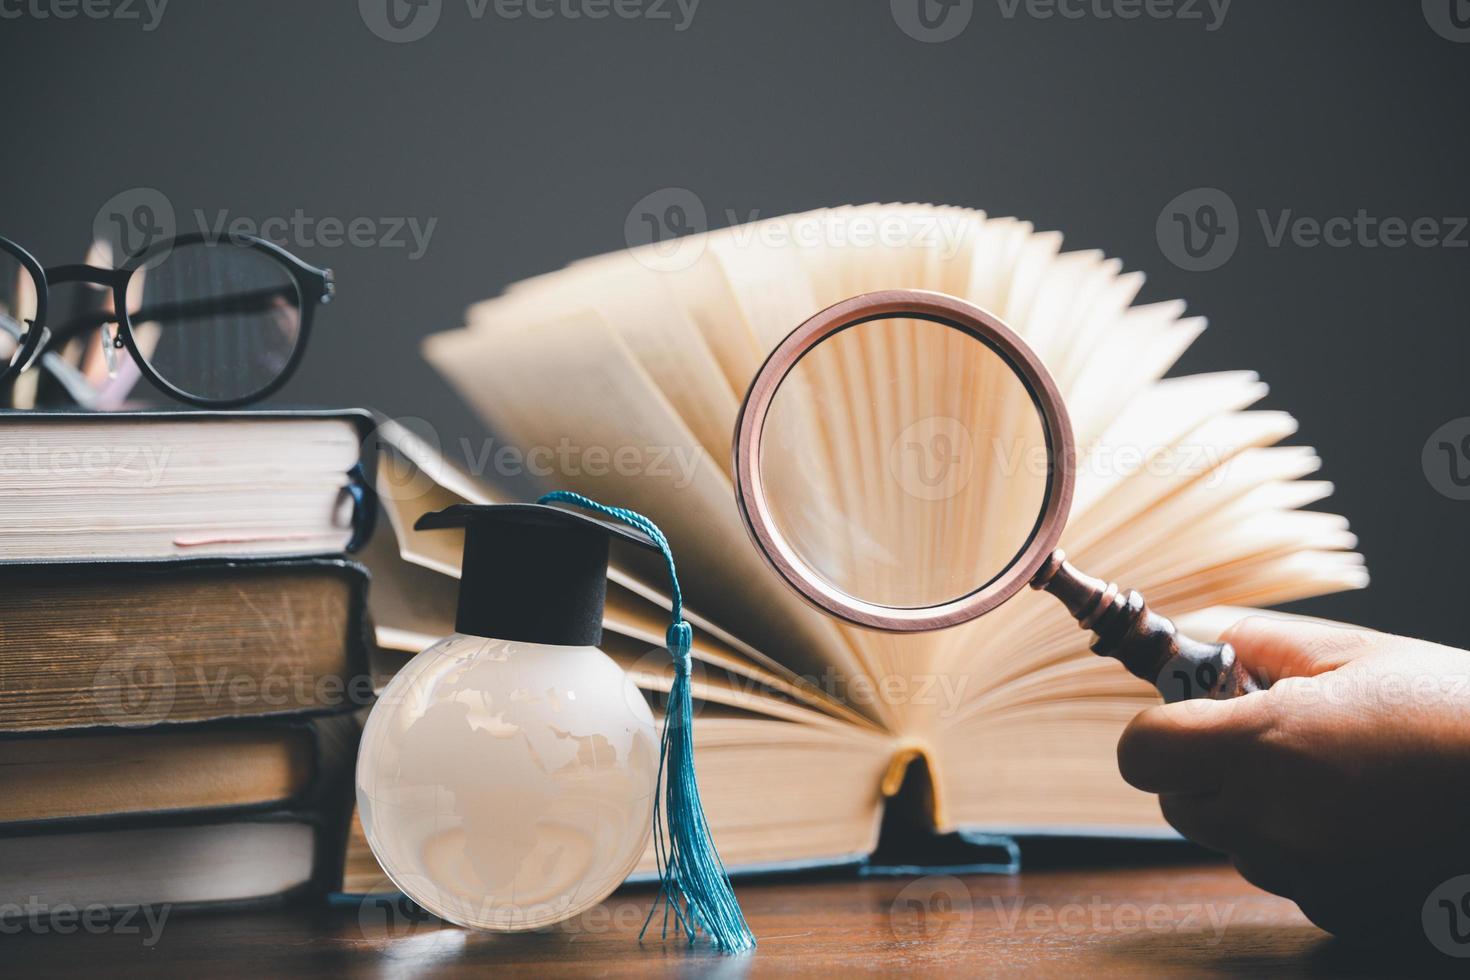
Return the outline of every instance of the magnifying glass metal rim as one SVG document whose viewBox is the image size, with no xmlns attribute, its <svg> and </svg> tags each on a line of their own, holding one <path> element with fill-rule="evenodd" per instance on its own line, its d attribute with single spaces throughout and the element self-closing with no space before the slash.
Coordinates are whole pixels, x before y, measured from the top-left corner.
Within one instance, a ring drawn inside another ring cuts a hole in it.
<svg viewBox="0 0 1470 980">
<path fill-rule="evenodd" d="M 894 632 L 915 632 L 942 629 L 982 616 L 1013 596 L 1032 580 L 1056 548 L 1070 510 L 1075 484 L 1075 445 L 1070 420 L 1058 388 L 1038 356 L 1016 333 L 991 313 L 954 296 L 923 290 L 887 290 L 854 296 L 814 315 L 785 338 L 769 355 L 749 387 L 737 421 L 733 445 L 736 498 L 746 527 L 762 556 L 789 585 L 813 604 L 844 620 L 860 626 Z M 1028 392 L 1043 424 L 1049 466 L 1043 507 L 1024 547 L 998 575 L 971 593 L 943 603 L 917 608 L 893 607 L 864 601 L 831 585 L 804 562 L 777 526 L 767 501 L 760 466 L 761 443 L 765 420 L 781 384 L 802 357 L 832 335 L 868 321 L 897 318 L 926 320 L 956 329 L 985 344 L 1011 367 Z"/>
</svg>

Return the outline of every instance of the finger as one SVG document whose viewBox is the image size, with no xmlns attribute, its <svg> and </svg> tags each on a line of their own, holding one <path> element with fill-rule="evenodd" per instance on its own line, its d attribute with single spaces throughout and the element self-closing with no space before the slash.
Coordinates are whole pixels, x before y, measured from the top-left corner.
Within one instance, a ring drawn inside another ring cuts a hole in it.
<svg viewBox="0 0 1470 980">
<path fill-rule="evenodd" d="M 1252 616 L 1233 624 L 1220 639 L 1232 645 L 1240 661 L 1254 676 L 1268 684 L 1286 676 L 1311 676 L 1335 669 L 1393 639 L 1383 634 L 1358 627 L 1292 617 Z"/>
<path fill-rule="evenodd" d="M 1286 862 L 1277 858 L 1251 854 L 1251 855 L 1234 855 L 1232 861 L 1237 870 L 1248 883 L 1264 891 L 1289 899 L 1294 899 L 1296 892 L 1295 874 Z"/>
<path fill-rule="evenodd" d="M 1258 692 L 1225 701 L 1195 700 L 1151 707 L 1135 717 L 1122 734 L 1117 749 L 1120 772 L 1129 784 L 1146 792 L 1187 794 L 1216 792 L 1232 777 L 1243 756 L 1265 730 L 1272 726 L 1267 692 Z"/>
<path fill-rule="evenodd" d="M 1165 794 L 1160 797 L 1160 808 L 1167 822 L 1181 834 L 1196 843 L 1229 856 L 1247 880 L 1264 890 L 1290 897 L 1289 890 L 1295 879 L 1292 870 L 1296 863 L 1285 856 L 1290 853 L 1271 840 L 1265 828 L 1260 825 L 1253 807 L 1241 800 L 1239 793 Z"/>
<path fill-rule="evenodd" d="M 1240 842 L 1231 823 L 1224 814 L 1218 793 L 1199 793 L 1183 794 L 1171 793 L 1160 796 L 1160 809 L 1166 821 L 1183 836 L 1196 843 L 1224 854 L 1231 854 L 1236 851 Z"/>
</svg>

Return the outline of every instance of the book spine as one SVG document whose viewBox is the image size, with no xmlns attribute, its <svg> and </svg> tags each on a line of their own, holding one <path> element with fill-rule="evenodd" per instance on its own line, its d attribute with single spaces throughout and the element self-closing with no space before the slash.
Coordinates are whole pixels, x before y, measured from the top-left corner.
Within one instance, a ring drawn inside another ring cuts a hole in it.
<svg viewBox="0 0 1470 980">
<path fill-rule="evenodd" d="M 350 818 L 355 753 L 363 716 L 360 708 L 322 716 L 269 717 L 247 722 L 231 719 L 168 726 L 168 736 L 186 739 L 197 732 L 296 729 L 308 731 L 312 739 L 311 773 L 301 789 L 287 799 L 216 807 L 167 809 L 52 817 L 33 820 L 0 822 L 0 838 L 187 825 L 260 819 L 279 814 L 300 816 L 320 813 L 324 825 L 344 846 Z M 99 730 L 89 730 L 1 735 L 7 741 L 28 741 L 84 737 Z"/>
<path fill-rule="evenodd" d="M 370 654 L 374 642 L 368 608 L 369 572 L 363 565 L 343 557 L 237 560 L 208 558 L 139 562 L 48 563 L 0 564 L 0 585 L 18 590 L 56 588 L 77 582 L 141 581 L 209 577 L 242 582 L 242 591 L 252 575 L 280 572 L 304 575 L 335 575 L 347 581 L 347 612 L 339 628 L 343 646 L 342 668 L 333 671 L 340 696 L 321 704 L 293 703 L 274 708 L 257 704 L 250 710 L 230 710 L 227 703 L 210 719 L 191 717 L 175 720 L 165 716 L 144 727 L 155 729 L 225 719 L 243 720 L 328 715 L 373 703 Z M 99 732 L 117 728 L 140 729 L 134 725 L 101 723 L 53 724 L 48 727 L 26 727 L 7 712 L 7 707 L 19 708 L 25 703 L 23 690 L 7 700 L 0 696 L 0 737 L 78 731 Z M 4 679 L 6 659 L 26 653 L 7 645 L 0 636 L 0 679 Z M 260 651 L 262 663 L 272 651 Z"/>
</svg>

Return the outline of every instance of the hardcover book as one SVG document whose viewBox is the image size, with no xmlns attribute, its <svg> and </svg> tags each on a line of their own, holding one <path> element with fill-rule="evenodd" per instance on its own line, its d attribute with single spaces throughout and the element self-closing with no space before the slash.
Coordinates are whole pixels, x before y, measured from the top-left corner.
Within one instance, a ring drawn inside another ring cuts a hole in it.
<svg viewBox="0 0 1470 980">
<path fill-rule="evenodd" d="M 347 710 L 370 701 L 366 607 L 367 575 L 361 566 L 345 560 L 321 558 L 271 561 L 123 562 L 0 565 L 0 733 L 101 727 L 144 727 L 167 723 Z"/>
<path fill-rule="evenodd" d="M 364 411 L 185 411 L 98 412 L 0 411 L 5 440 L 0 456 L 0 491 L 7 504 L 0 513 L 0 561 L 69 561 L 225 557 L 275 557 L 339 553 L 367 530 L 372 513 L 360 507 L 353 482 L 361 482 L 362 443 L 373 422 Z"/>
<path fill-rule="evenodd" d="M 351 711 L 321 716 L 172 726 L 136 731 L 100 729 L 0 738 L 0 761 L 9 777 L 0 805 L 0 906 L 10 909 L 180 907 L 256 905 L 321 895 L 339 886 L 350 810 L 351 780 L 360 720 Z"/>
</svg>

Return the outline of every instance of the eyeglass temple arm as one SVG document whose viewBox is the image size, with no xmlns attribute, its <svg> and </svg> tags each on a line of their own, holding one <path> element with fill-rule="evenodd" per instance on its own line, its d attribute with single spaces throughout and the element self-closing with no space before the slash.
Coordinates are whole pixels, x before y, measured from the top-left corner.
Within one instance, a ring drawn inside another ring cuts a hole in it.
<svg viewBox="0 0 1470 980">
<path fill-rule="evenodd" d="M 110 287 L 125 286 L 133 273 L 128 269 L 115 270 L 80 264 L 53 267 L 45 270 L 45 276 L 48 284 L 81 282 Z M 336 278 L 332 268 L 317 268 L 306 265 L 291 257 L 297 269 L 296 279 L 304 291 L 308 284 L 318 285 L 321 291 L 317 301 L 323 304 L 329 304 L 336 295 Z"/>
<path fill-rule="evenodd" d="M 1172 621 L 1148 609 L 1144 598 L 1136 591 L 1123 592 L 1118 586 L 1078 572 L 1060 549 L 1052 553 L 1031 582 L 1032 589 L 1047 591 L 1060 599 L 1082 628 L 1090 630 L 1097 636 L 1091 648 L 1094 653 L 1119 659 L 1132 674 L 1154 685 L 1168 703 L 1198 698 L 1227 699 L 1262 689 L 1262 685 L 1247 672 L 1228 643 L 1203 643 L 1180 634 Z"/>
<path fill-rule="evenodd" d="M 77 404 L 84 408 L 92 408 L 98 395 L 79 370 L 55 354 L 44 349 L 51 339 L 49 330 L 45 330 L 40 341 L 30 357 L 17 374 L 27 372 L 38 362 L 52 374 Z M 28 330 L 8 315 L 0 313 L 0 331 L 20 343 Z"/>
<path fill-rule="evenodd" d="M 39 364 L 50 373 L 79 407 L 86 408 L 94 408 L 98 400 L 98 391 L 86 378 L 80 370 L 63 359 L 53 352 L 45 352 L 39 359 Z"/>
<path fill-rule="evenodd" d="M 34 326 L 32 321 L 27 321 L 24 326 L 6 313 L 0 313 L 0 330 L 10 337 L 18 347 L 23 346 L 25 337 Z M 49 329 L 43 328 L 41 337 L 24 364 L 20 366 L 18 373 L 23 373 L 31 368 L 50 341 L 51 335 Z"/>
<path fill-rule="evenodd" d="M 260 312 L 269 309 L 275 300 L 289 294 L 286 287 L 181 302 L 142 307 L 129 315 L 135 323 L 154 321 L 167 322 L 197 318 L 219 313 Z M 66 343 L 78 335 L 116 321 L 116 314 L 98 310 L 81 313 L 52 330 L 52 338 L 59 343 Z"/>
</svg>

